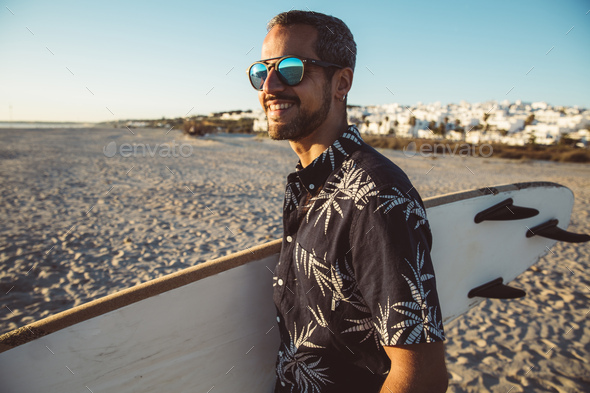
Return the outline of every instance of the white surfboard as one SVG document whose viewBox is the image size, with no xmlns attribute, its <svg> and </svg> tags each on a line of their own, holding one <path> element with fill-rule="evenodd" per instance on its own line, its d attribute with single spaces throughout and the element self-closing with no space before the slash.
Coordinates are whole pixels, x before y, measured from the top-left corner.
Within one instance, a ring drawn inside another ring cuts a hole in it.
<svg viewBox="0 0 590 393">
<path fill-rule="evenodd" d="M 281 242 L 277 240 L 242 252 L 199 265 L 131 288 L 31 324 L 0 337 L 0 391 L 5 392 L 164 392 L 271 392 L 274 382 L 274 365 L 279 343 L 274 306 L 272 300 L 272 271 L 278 259 Z M 545 236 L 571 241 L 587 241 L 588 236 L 566 233 L 574 200 L 571 190 L 557 184 L 536 182 L 507 185 L 451 194 L 424 200 L 433 235 L 432 257 L 444 321 L 448 322 L 464 313 L 485 297 L 519 296 L 518 292 L 499 284 L 511 281 L 546 254 L 556 241 Z"/>
</svg>

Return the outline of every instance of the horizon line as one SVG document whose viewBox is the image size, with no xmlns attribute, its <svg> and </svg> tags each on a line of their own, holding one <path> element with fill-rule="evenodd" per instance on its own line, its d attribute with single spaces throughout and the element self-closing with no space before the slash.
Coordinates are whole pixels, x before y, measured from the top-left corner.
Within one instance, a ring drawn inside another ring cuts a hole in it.
<svg viewBox="0 0 590 393">
<path fill-rule="evenodd" d="M 200 113 L 189 116 L 165 116 L 150 118 L 121 118 L 110 120 L 100 120 L 96 121 L 82 120 L 77 121 L 69 120 L 0 120 L 0 123 L 65 123 L 80 124 L 89 123 L 93 124 L 113 122 L 123 121 L 146 120 L 170 119 L 187 118 L 199 116 L 203 116 L 207 117 L 213 114 L 219 114 L 235 112 L 246 112 L 263 111 L 259 108 L 257 109 L 237 109 L 218 111 L 212 111 L 206 114 Z M 453 102 L 442 103 L 442 101 L 434 101 L 428 102 L 418 101 L 413 104 L 408 105 L 397 102 L 393 102 L 385 104 L 373 104 L 367 105 L 347 104 L 347 107 L 377 107 L 395 104 L 404 107 L 412 107 L 418 104 L 423 105 L 440 104 L 441 106 L 458 105 L 463 101 L 471 105 L 477 104 L 496 103 L 501 103 L 507 100 L 498 101 L 500 100 L 491 99 L 486 101 L 471 102 L 464 100 L 460 100 L 459 103 Z M 551 107 L 570 108 L 575 108 L 586 112 L 589 108 L 578 105 L 556 105 L 552 104 L 547 101 L 526 101 L 518 99 L 514 101 L 509 101 L 511 105 L 516 103 L 516 101 L 521 101 L 521 105 L 523 104 L 544 103 Z"/>
</svg>

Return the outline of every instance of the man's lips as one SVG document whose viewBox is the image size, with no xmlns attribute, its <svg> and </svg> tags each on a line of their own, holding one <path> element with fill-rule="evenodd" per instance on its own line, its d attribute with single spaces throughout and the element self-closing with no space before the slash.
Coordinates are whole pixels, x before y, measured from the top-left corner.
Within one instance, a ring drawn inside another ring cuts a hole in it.
<svg viewBox="0 0 590 393">
<path fill-rule="evenodd" d="M 282 100 L 271 100 L 266 102 L 267 116 L 270 117 L 279 117 L 285 115 L 292 107 L 296 106 L 296 102 L 292 101 Z"/>
<path fill-rule="evenodd" d="M 282 103 L 276 103 L 268 104 L 267 107 L 270 111 L 277 111 L 287 109 L 291 107 L 296 104 L 290 102 L 286 102 Z"/>
<path fill-rule="evenodd" d="M 299 100 L 295 97 L 288 97 L 270 96 L 265 101 L 265 105 L 267 112 L 271 113 L 275 115 L 279 115 L 286 111 L 294 106 L 299 104 Z"/>
</svg>

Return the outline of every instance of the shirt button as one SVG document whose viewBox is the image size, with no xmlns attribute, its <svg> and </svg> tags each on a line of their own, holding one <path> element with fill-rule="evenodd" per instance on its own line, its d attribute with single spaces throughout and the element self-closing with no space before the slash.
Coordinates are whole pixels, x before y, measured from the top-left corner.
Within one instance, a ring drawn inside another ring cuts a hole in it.
<svg viewBox="0 0 590 393">
<path fill-rule="evenodd" d="M 309 189 L 312 190 L 315 188 L 314 184 L 309 184 Z"/>
<path fill-rule="evenodd" d="M 276 321 L 280 323 L 280 318 L 278 315 L 276 319 L 278 320 Z"/>
<path fill-rule="evenodd" d="M 278 280 L 278 285 L 281 286 L 283 285 L 283 280 L 281 279 Z"/>
<path fill-rule="evenodd" d="M 293 239 L 291 236 L 287 236 L 286 238 L 287 242 L 291 243 Z"/>
</svg>

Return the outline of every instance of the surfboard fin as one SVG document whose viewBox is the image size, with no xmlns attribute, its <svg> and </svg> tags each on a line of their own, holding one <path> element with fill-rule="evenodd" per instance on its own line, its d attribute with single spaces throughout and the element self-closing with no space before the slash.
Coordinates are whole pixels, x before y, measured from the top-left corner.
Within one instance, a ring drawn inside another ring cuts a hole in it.
<svg viewBox="0 0 590 393">
<path fill-rule="evenodd" d="M 514 206 L 512 197 L 501 202 L 476 214 L 474 219 L 475 223 L 480 223 L 487 220 L 490 221 L 518 220 L 532 217 L 537 215 L 539 211 L 535 209 L 526 207 Z"/>
<path fill-rule="evenodd" d="M 553 219 L 534 227 L 527 230 L 526 235 L 527 239 L 534 236 L 540 236 L 559 241 L 563 241 L 573 243 L 580 243 L 590 241 L 590 235 L 573 233 L 557 227 L 558 221 L 557 219 Z"/>
<path fill-rule="evenodd" d="M 503 278 L 501 277 L 487 283 L 477 287 L 469 291 L 468 298 L 479 297 L 501 299 L 510 299 L 524 297 L 526 294 L 526 292 L 520 289 L 514 288 L 503 284 Z"/>
</svg>

